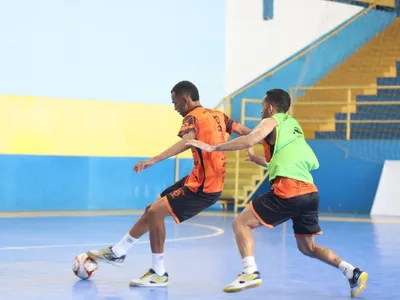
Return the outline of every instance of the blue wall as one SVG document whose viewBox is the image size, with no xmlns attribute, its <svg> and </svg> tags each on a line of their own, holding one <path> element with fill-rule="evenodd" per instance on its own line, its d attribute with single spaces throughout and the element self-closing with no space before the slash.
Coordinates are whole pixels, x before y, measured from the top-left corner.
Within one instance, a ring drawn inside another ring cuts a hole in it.
<svg viewBox="0 0 400 300">
<path fill-rule="evenodd" d="M 318 157 L 320 162 L 320 168 L 313 172 L 315 182 L 319 189 L 320 195 L 320 208 L 322 212 L 349 213 L 369 214 L 378 185 L 383 165 L 385 159 L 400 160 L 400 141 L 334 141 L 310 140 L 309 143 Z M 265 182 L 257 193 L 269 190 L 269 184 Z"/>
<path fill-rule="evenodd" d="M 268 89 L 277 88 L 281 88 L 287 90 L 291 87 L 300 86 L 309 86 L 315 84 L 319 79 L 323 77 L 339 63 L 343 61 L 354 52 L 394 20 L 396 14 L 388 12 L 371 10 L 366 15 L 359 18 L 337 34 L 310 51 L 306 55 L 299 58 L 278 71 L 271 76 L 248 88 L 234 97 L 232 101 L 232 117 L 240 121 L 241 101 L 244 98 L 262 99 Z M 260 108 L 259 104 L 247 104 L 246 109 L 246 117 L 260 117 Z M 248 126 L 254 125 L 249 122 Z"/>
<path fill-rule="evenodd" d="M 138 175 L 132 171 L 133 165 L 145 158 L 83 157 L 0 155 L 0 171 L 0 211 L 65 210 L 143 209 L 146 205 L 154 201 L 160 192 L 174 182 L 175 161 L 172 159 L 161 162 Z M 400 141 L 334 141 L 312 140 L 308 141 L 320 160 L 320 168 L 313 173 L 321 198 L 321 211 L 326 212 L 355 213 L 369 214 L 378 184 L 384 159 L 400 159 Z M 189 173 L 193 165 L 192 159 L 180 159 L 180 177 Z M 269 190 L 269 184 L 265 182 L 257 193 Z"/>
<path fill-rule="evenodd" d="M 142 172 L 138 175 L 132 171 L 134 164 L 146 158 L 86 157 L 15 155 L 0 155 L 0 186 L 1 190 L 0 197 L 0 211 L 68 210 L 141 209 L 156 199 L 160 192 L 174 182 L 175 160 L 171 159 L 162 162 Z M 179 167 L 181 176 L 188 174 L 193 166 L 192 159 L 181 159 Z"/>
</svg>

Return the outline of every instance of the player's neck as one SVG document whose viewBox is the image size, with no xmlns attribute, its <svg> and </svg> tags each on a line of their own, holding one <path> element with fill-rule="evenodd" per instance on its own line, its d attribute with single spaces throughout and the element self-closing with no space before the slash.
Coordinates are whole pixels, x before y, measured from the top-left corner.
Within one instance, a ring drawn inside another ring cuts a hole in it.
<svg viewBox="0 0 400 300">
<path fill-rule="evenodd" d="M 192 104 L 194 105 L 190 107 L 189 112 L 190 112 L 199 107 L 203 107 L 202 106 L 199 102 L 195 104 Z"/>
</svg>

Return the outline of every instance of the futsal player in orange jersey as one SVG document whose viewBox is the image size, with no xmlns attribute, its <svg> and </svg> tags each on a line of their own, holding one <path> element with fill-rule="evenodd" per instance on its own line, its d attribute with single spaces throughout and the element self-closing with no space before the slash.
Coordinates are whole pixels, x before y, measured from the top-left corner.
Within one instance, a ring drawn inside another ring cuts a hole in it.
<svg viewBox="0 0 400 300">
<path fill-rule="evenodd" d="M 220 111 L 205 108 L 200 104 L 198 88 L 192 83 L 185 80 L 176 84 L 171 91 L 172 101 L 176 110 L 184 119 L 178 134 L 181 140 L 157 156 L 134 165 L 134 171 L 138 173 L 161 161 L 190 149 L 193 156 L 194 166 L 190 174 L 166 189 L 154 202 L 146 208 L 145 212 L 124 237 L 114 246 L 98 250 L 91 250 L 86 253 L 97 261 L 102 261 L 114 264 L 122 264 L 128 252 L 143 234 L 149 232 L 153 261 L 152 267 L 141 278 L 130 281 L 130 286 L 168 286 L 168 275 L 164 266 L 164 246 L 166 233 L 164 221 L 165 217 L 172 216 L 176 223 L 184 222 L 216 203 L 219 199 L 224 186 L 224 181 L 226 173 L 226 152 L 209 153 L 194 147 L 187 146 L 186 142 L 190 139 L 196 139 L 209 144 L 218 144 L 226 141 L 226 133 L 230 134 L 234 132 L 240 135 L 250 134 L 251 130 L 232 120 Z"/>
</svg>

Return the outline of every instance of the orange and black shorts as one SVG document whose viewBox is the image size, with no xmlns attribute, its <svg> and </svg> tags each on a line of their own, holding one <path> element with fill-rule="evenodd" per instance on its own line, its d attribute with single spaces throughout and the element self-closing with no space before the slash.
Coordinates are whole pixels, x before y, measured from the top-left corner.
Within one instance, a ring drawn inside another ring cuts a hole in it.
<svg viewBox="0 0 400 300">
<path fill-rule="evenodd" d="M 187 177 L 185 177 L 175 183 L 162 192 L 160 196 L 162 197 L 167 206 L 170 213 L 174 219 L 176 223 L 180 223 L 185 221 L 191 218 L 213 205 L 219 200 L 221 193 L 213 193 L 193 192 L 187 187 L 184 184 Z"/>
<path fill-rule="evenodd" d="M 276 196 L 272 191 L 259 196 L 250 202 L 250 207 L 253 213 L 262 224 L 270 228 L 275 227 L 291 219 L 293 223 L 294 235 L 305 235 L 322 234 L 319 222 L 318 211 L 319 213 L 319 196 L 318 192 L 314 192 L 301 195 L 286 199 Z"/>
</svg>

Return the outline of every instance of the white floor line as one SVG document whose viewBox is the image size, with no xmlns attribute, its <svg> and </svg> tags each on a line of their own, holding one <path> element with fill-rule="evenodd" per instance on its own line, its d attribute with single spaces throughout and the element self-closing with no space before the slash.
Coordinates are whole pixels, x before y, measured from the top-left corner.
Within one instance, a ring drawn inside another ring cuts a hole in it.
<svg viewBox="0 0 400 300">
<path fill-rule="evenodd" d="M 115 242 L 103 242 L 105 243 L 87 244 L 71 244 L 49 245 L 25 246 L 20 246 L 0 247 L 0 251 L 17 250 L 43 249 L 58 248 L 86 247 L 94 247 L 109 246 L 115 244 Z M 214 226 L 207 225 L 195 223 L 182 223 L 182 225 L 185 225 L 197 227 L 206 228 L 214 231 L 214 233 L 209 234 L 205 235 L 193 236 L 177 238 L 166 239 L 166 242 L 176 242 L 194 240 L 211 238 L 216 237 L 223 234 L 225 231 L 221 228 Z M 150 241 L 139 241 L 136 243 L 143 244 L 148 244 Z"/>
</svg>

